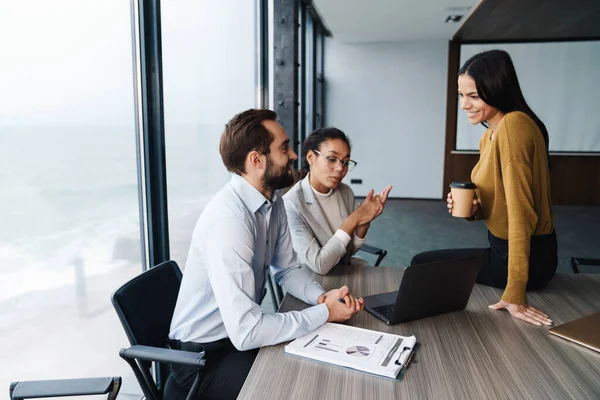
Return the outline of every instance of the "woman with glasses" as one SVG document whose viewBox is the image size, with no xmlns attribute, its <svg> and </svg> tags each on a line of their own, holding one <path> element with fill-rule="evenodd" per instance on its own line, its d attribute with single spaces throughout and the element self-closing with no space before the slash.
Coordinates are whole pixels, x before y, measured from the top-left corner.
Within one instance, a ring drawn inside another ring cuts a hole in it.
<svg viewBox="0 0 600 400">
<path fill-rule="evenodd" d="M 337 263 L 367 265 L 366 261 L 352 255 L 363 245 L 371 222 L 382 213 L 391 187 L 387 186 L 381 193 L 375 194 L 372 189 L 362 203 L 354 210 L 354 194 L 350 187 L 341 182 L 347 173 L 353 169 L 357 163 L 350 159 L 350 143 L 348 138 L 341 130 L 334 128 L 323 128 L 313 132 L 303 143 L 304 158 L 302 164 L 303 172 L 308 174 L 283 196 L 294 248 L 302 262 L 318 274 L 327 274 Z"/>
</svg>

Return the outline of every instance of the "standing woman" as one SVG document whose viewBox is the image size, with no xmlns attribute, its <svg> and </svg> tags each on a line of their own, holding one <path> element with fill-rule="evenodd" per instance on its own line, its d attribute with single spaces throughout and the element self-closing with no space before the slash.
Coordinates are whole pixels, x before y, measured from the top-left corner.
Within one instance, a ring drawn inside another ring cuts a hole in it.
<svg viewBox="0 0 600 400">
<path fill-rule="evenodd" d="M 306 138 L 303 144 L 303 153 L 305 157 L 302 163 L 303 171 L 309 173 L 283 196 L 294 249 L 298 255 L 302 263 L 318 274 L 326 275 L 337 263 L 367 265 L 366 261 L 353 255 L 364 243 L 371 221 L 381 214 L 392 186 L 387 186 L 380 194 L 374 194 L 372 189 L 362 203 L 354 210 L 354 194 L 350 187 L 341 182 L 345 176 L 357 163 L 350 159 L 350 143 L 348 138 L 341 130 L 334 128 L 323 128 L 315 131 Z"/>
<path fill-rule="evenodd" d="M 552 214 L 548 154 L 548 133 L 545 126 L 527 104 L 522 94 L 512 60 L 507 52 L 500 50 L 493 50 L 477 54 L 468 60 L 459 71 L 458 82 L 458 93 L 461 99 L 461 107 L 466 113 L 471 124 L 482 124 L 487 128 L 480 140 L 480 158 L 471 175 L 471 179 L 477 186 L 477 200 L 473 201 L 472 215 L 466 220 L 483 220 L 487 226 L 490 249 L 462 249 L 431 251 L 415 256 L 410 264 L 419 264 L 446 259 L 463 257 L 484 251 L 484 262 L 477 279 L 477 283 L 504 289 L 501 300 L 489 308 L 496 309 L 507 309 L 512 316 L 536 325 L 549 325 L 553 323 L 546 314 L 528 304 L 526 290 L 542 289 L 553 277 L 557 266 L 557 244 Z M 449 212 L 453 212 L 453 200 L 450 192 L 447 200 Z"/>
</svg>

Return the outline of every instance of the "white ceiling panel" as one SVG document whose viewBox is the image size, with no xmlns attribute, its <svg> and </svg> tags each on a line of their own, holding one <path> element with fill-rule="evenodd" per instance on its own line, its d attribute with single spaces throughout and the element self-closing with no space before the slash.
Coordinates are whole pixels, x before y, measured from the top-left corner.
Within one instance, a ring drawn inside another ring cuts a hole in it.
<svg viewBox="0 0 600 400">
<path fill-rule="evenodd" d="M 343 43 L 388 42 L 426 40 L 445 39 L 449 40 L 480 2 L 480 0 L 333 0 L 313 0 L 313 4 L 336 41 Z M 446 23 L 445 20 L 452 15 L 464 15 L 458 23 Z"/>
</svg>

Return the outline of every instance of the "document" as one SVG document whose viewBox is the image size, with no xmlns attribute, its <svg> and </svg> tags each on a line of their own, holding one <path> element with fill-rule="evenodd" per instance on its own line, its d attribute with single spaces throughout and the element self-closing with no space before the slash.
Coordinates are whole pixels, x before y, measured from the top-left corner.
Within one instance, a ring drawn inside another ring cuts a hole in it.
<svg viewBox="0 0 600 400">
<path fill-rule="evenodd" d="M 308 358 L 331 364 L 358 370 L 395 379 L 410 359 L 416 342 L 416 336 L 407 337 L 333 323 L 327 323 L 311 333 L 296 339 L 285 347 L 285 352 L 291 354 Z"/>
</svg>

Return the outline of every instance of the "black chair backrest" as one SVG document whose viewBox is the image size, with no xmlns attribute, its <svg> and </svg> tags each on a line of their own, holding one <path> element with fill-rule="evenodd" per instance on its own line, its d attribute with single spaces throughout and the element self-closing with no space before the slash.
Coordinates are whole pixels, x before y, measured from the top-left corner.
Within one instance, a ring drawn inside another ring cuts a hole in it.
<svg viewBox="0 0 600 400">
<path fill-rule="evenodd" d="M 143 345 L 155 347 L 168 347 L 167 343 L 170 325 L 176 304 L 182 278 L 182 273 L 175 261 L 166 261 L 144 272 L 123 285 L 112 295 L 112 302 L 122 324 L 131 345 Z M 146 385 L 153 385 L 161 394 L 170 371 L 170 366 L 157 363 L 158 375 L 153 383 L 151 371 L 152 363 L 143 361 L 139 363 Z"/>
<path fill-rule="evenodd" d="M 178 295 L 182 277 L 181 271 L 175 261 L 166 261 L 132 279 L 116 291 L 112 297 L 112 302 L 125 330 L 131 345 L 144 345 L 158 347 L 166 347 L 170 325 Z"/>
</svg>

